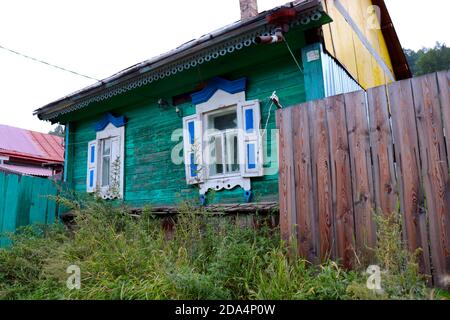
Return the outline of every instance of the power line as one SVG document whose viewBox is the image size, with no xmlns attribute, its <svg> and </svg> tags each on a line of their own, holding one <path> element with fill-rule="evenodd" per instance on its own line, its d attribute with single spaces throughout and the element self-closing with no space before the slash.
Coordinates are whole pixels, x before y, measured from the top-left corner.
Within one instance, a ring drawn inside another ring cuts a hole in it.
<svg viewBox="0 0 450 320">
<path fill-rule="evenodd" d="M 17 55 L 31 60 L 54 68 L 80 76 L 91 80 L 100 81 L 100 80 L 77 72 L 75 71 L 64 68 L 50 63 L 33 57 L 27 55 L 0 45 L 0 49 L 2 49 Z"/>
<path fill-rule="evenodd" d="M 284 38 L 285 45 L 286 43 L 287 48 L 291 55 L 293 59 L 301 73 L 304 73 L 303 69 L 300 65 L 293 52 L 287 40 L 285 39 Z"/>
</svg>

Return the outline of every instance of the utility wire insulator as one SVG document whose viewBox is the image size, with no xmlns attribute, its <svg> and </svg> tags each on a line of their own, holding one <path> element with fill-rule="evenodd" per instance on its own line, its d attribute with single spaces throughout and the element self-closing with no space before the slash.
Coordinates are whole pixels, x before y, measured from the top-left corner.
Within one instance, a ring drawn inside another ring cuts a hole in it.
<svg viewBox="0 0 450 320">
<path fill-rule="evenodd" d="M 279 101 L 279 97 L 277 96 L 276 91 L 274 91 L 271 96 L 270 99 L 279 109 L 283 108 Z"/>
</svg>

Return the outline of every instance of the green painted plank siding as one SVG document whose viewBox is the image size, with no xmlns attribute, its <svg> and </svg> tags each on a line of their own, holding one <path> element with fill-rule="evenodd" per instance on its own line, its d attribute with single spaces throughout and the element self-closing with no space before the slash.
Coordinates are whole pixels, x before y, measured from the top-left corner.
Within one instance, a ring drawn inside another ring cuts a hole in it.
<svg viewBox="0 0 450 320">
<path fill-rule="evenodd" d="M 6 188 L 7 188 L 6 183 L 6 178 L 4 173 L 0 171 L 0 247 L 1 247 L 3 242 L 3 238 L 1 234 L 3 231 L 3 223 L 5 214 L 4 213 L 4 208 L 6 200 L 4 196 Z"/>
<path fill-rule="evenodd" d="M 47 201 L 46 219 L 45 222 L 47 224 L 51 224 L 57 222 L 58 216 L 57 204 L 56 201 L 52 200 L 51 196 L 52 197 L 56 196 L 58 193 L 58 189 L 52 184 L 47 183 L 46 197 Z M 47 180 L 45 181 L 52 182 L 48 180 Z"/>
<path fill-rule="evenodd" d="M 17 199 L 17 210 L 16 223 L 16 227 L 25 226 L 29 224 L 29 215 L 31 204 L 33 181 L 34 177 L 27 176 L 23 176 L 19 178 L 18 192 Z"/>
<path fill-rule="evenodd" d="M 322 52 L 321 44 L 316 43 L 305 47 L 302 50 L 302 57 L 304 72 L 305 86 L 307 94 L 306 95 L 306 100 L 308 101 L 325 98 L 325 90 L 323 78 L 323 71 L 321 54 Z"/>
<path fill-rule="evenodd" d="M 31 197 L 30 218 L 30 223 L 44 224 L 46 221 L 46 217 L 47 207 L 46 203 L 47 201 L 46 197 L 42 196 L 40 192 L 44 191 L 45 193 L 44 186 L 44 179 L 33 179 L 33 192 Z"/>
<path fill-rule="evenodd" d="M 86 192 L 87 145 L 89 141 L 94 140 L 96 135 L 93 125 L 108 110 L 117 115 L 124 115 L 127 119 L 125 130 L 125 164 L 124 199 L 130 206 L 155 205 L 174 205 L 186 199 L 198 200 L 198 188 L 186 185 L 184 164 L 174 164 L 171 160 L 171 153 L 176 145 L 182 143 L 182 136 L 171 138 L 174 130 L 182 128 L 182 120 L 175 112 L 175 107 L 160 108 L 157 103 L 158 98 L 164 98 L 170 101 L 172 96 L 194 90 L 195 86 L 214 76 L 220 76 L 232 79 L 247 77 L 248 81 L 246 94 L 247 100 L 257 99 L 261 100 L 261 126 L 265 126 L 271 102 L 268 98 L 275 90 L 283 106 L 288 106 L 306 101 L 304 78 L 283 43 L 257 46 L 224 57 L 216 61 L 161 81 L 150 87 L 135 90 L 134 94 L 129 93 L 92 105 L 83 115 L 79 112 L 70 117 L 69 147 L 69 162 L 67 166 L 69 182 L 77 192 Z M 276 170 L 274 174 L 252 179 L 253 201 L 278 201 L 278 175 Z M 244 201 L 242 188 L 207 193 L 208 203 L 239 203 Z M 303 32 L 289 37 L 290 44 L 296 56 L 301 60 L 301 49 L 304 45 Z M 268 140 L 272 138 L 271 129 L 275 129 L 275 106 L 273 106 L 267 132 Z M 179 106 L 185 116 L 195 113 L 195 107 L 190 102 Z M 266 156 L 277 159 L 277 150 L 271 150 L 270 146 L 264 150 Z M 182 148 L 178 148 L 182 157 Z"/>
<path fill-rule="evenodd" d="M 17 204 L 18 206 L 17 197 L 19 185 L 18 183 L 19 179 L 19 176 L 10 174 L 5 176 L 5 188 L 3 196 L 4 198 L 3 214 L 2 233 L 14 232 L 16 228 L 17 210 Z M 0 247 L 7 246 L 10 242 L 10 240 L 3 236 L 0 241 Z"/>
<path fill-rule="evenodd" d="M 0 172 L 0 247 L 4 247 L 9 245 L 10 241 L 4 234 L 15 232 L 20 227 L 36 223 L 41 224 L 56 222 L 57 206 L 55 200 L 47 198 L 50 195 L 56 195 L 59 191 L 54 182 L 43 178 L 27 176 L 21 176 L 14 174 Z"/>
</svg>

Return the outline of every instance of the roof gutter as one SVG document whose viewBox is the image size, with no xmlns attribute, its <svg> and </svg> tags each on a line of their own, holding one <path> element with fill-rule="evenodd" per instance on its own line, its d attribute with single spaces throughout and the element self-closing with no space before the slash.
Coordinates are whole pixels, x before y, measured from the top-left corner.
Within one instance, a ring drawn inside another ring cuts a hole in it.
<svg viewBox="0 0 450 320">
<path fill-rule="evenodd" d="M 28 160 L 38 162 L 43 162 L 41 163 L 48 162 L 58 162 L 62 164 L 65 160 L 58 161 L 53 158 L 46 157 L 28 154 L 5 150 L 1 148 L 0 153 L 0 155 L 9 157 L 10 159 L 13 158 L 24 160 Z"/>
</svg>

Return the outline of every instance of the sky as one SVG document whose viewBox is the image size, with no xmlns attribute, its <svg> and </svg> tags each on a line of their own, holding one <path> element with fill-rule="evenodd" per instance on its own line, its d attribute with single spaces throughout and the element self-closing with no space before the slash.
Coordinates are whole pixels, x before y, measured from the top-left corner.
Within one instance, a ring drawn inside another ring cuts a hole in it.
<svg viewBox="0 0 450 320">
<path fill-rule="evenodd" d="M 0 45 L 28 55 L 97 79 L 102 79 L 132 65 L 170 50 L 183 43 L 240 19 L 239 0 L 151 0 L 129 0 L 125 1 L 103 0 L 0 0 Z M 95 82 L 85 78 L 47 66 L 0 49 L 0 124 L 4 124 L 43 132 L 47 132 L 54 127 L 48 122 L 41 121 L 32 114 L 35 109 Z M 450 0 L 385 0 L 403 47 L 414 49 L 433 46 L 437 40 L 450 45 L 450 23 L 448 16 Z M 284 4 L 288 0 L 258 0 L 259 12 Z"/>
</svg>

